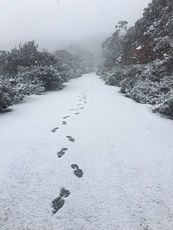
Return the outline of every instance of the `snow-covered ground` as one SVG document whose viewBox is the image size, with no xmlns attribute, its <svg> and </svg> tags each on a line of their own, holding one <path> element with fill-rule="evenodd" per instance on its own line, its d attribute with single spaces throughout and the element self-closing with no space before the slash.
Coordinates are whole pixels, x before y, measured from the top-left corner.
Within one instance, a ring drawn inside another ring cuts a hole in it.
<svg viewBox="0 0 173 230">
<path fill-rule="evenodd" d="M 150 112 L 148 105 L 138 104 L 118 93 L 119 89 L 111 86 L 107 86 L 94 73 L 85 75 L 80 78 L 68 82 L 62 91 L 52 92 L 42 96 L 32 96 L 25 99 L 23 103 L 12 107 L 9 113 L 0 114 L 0 230 L 6 230 L 141 230 L 173 230 L 173 122 Z M 68 196 L 61 198 L 61 202 L 57 203 L 60 191 L 63 187 L 67 190 Z M 58 205 L 63 206 L 57 211 L 52 208 L 52 200 L 58 210 Z M 52 213 L 53 209 L 56 213 Z"/>
</svg>

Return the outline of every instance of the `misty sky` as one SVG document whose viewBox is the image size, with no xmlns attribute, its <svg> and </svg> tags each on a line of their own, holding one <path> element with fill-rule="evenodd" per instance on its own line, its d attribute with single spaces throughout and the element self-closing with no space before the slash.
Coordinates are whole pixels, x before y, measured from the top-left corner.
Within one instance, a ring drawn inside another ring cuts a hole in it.
<svg viewBox="0 0 173 230">
<path fill-rule="evenodd" d="M 49 39 L 79 39 L 90 35 L 94 35 L 98 33 L 106 33 L 113 32 L 118 21 L 123 20 L 127 20 L 131 25 L 142 16 L 143 9 L 146 7 L 151 0 L 0 0 L 0 41 L 22 40 Z"/>
</svg>

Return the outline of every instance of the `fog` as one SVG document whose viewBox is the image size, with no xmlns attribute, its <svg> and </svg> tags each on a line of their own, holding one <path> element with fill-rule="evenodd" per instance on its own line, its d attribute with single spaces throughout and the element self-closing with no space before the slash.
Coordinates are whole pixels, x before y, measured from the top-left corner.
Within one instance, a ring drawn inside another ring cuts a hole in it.
<svg viewBox="0 0 173 230">
<path fill-rule="evenodd" d="M 144 9 L 151 0 L 77 0 L 5 0 L 0 0 L 0 49 L 4 49 L 13 48 L 9 46 L 17 45 L 21 42 L 32 40 L 38 41 L 42 48 L 44 45 L 51 49 L 51 45 L 53 46 L 58 40 L 60 45 L 67 44 L 71 40 L 80 40 L 89 37 L 96 36 L 99 34 L 110 34 L 115 31 L 115 26 L 119 20 L 128 20 L 129 26 L 133 25 L 135 21 L 141 17 Z M 49 43 L 49 46 L 45 45 Z"/>
</svg>

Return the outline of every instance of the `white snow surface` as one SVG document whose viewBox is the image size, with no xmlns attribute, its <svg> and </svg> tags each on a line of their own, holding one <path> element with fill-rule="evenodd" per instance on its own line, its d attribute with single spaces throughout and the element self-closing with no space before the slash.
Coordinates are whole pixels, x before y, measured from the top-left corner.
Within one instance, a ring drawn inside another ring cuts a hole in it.
<svg viewBox="0 0 173 230">
<path fill-rule="evenodd" d="M 25 99 L 22 104 L 14 105 L 8 113 L 0 114 L 0 230 L 6 230 L 142 230 L 173 230 L 173 121 L 163 118 L 149 110 L 150 106 L 138 104 L 119 93 L 119 88 L 105 85 L 99 77 L 92 73 L 69 81 L 63 90 L 46 94 L 41 96 L 31 96 Z M 62 186 L 70 191 L 70 195 L 64 199 L 64 206 L 53 216 L 51 204 L 53 200 L 58 197 Z M 74 175 L 71 164 L 77 164 L 83 171 L 83 177 L 79 178 Z M 63 148 L 69 148 L 62 157 L 58 158 L 57 153 Z M 75 142 L 71 142 L 65 137 L 69 135 L 75 138 Z M 54 127 L 59 127 L 55 133 L 51 131 Z M 62 125 L 62 121 L 67 121 L 66 125 Z M 71 117 L 63 119 L 66 115 Z"/>
</svg>

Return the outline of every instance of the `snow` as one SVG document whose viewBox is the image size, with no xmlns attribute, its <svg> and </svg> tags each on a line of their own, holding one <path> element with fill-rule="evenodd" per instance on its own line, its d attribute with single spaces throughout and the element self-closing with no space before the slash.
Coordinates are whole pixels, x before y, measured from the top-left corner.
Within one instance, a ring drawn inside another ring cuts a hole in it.
<svg viewBox="0 0 173 230">
<path fill-rule="evenodd" d="M 120 94 L 118 87 L 107 86 L 100 78 L 93 73 L 84 75 L 80 78 L 68 82 L 62 91 L 48 93 L 41 96 L 31 96 L 26 98 L 22 104 L 11 106 L 11 112 L 0 115 L 0 209 L 0 230 L 6 230 L 90 230 L 145 230 L 172 230 L 173 220 L 173 122 L 151 112 L 149 105 L 138 104 Z M 70 191 L 70 195 L 64 199 L 64 205 L 56 214 L 52 215 L 51 203 L 59 194 L 62 187 Z M 77 164 L 83 172 L 83 177 L 79 178 L 75 176 L 71 164 Z M 69 148 L 62 157 L 58 158 L 57 153 L 63 148 Z M 76 140 L 72 143 L 66 136 L 70 136 Z M 66 126 L 61 122 L 67 121 Z M 55 132 L 50 131 L 57 127 Z"/>
<path fill-rule="evenodd" d="M 141 44 L 140 46 L 139 46 L 135 49 L 140 50 L 142 49 L 142 48 Z"/>
<path fill-rule="evenodd" d="M 154 30 L 154 26 L 152 25 L 150 25 L 149 28 L 150 31 L 153 31 Z"/>
</svg>

